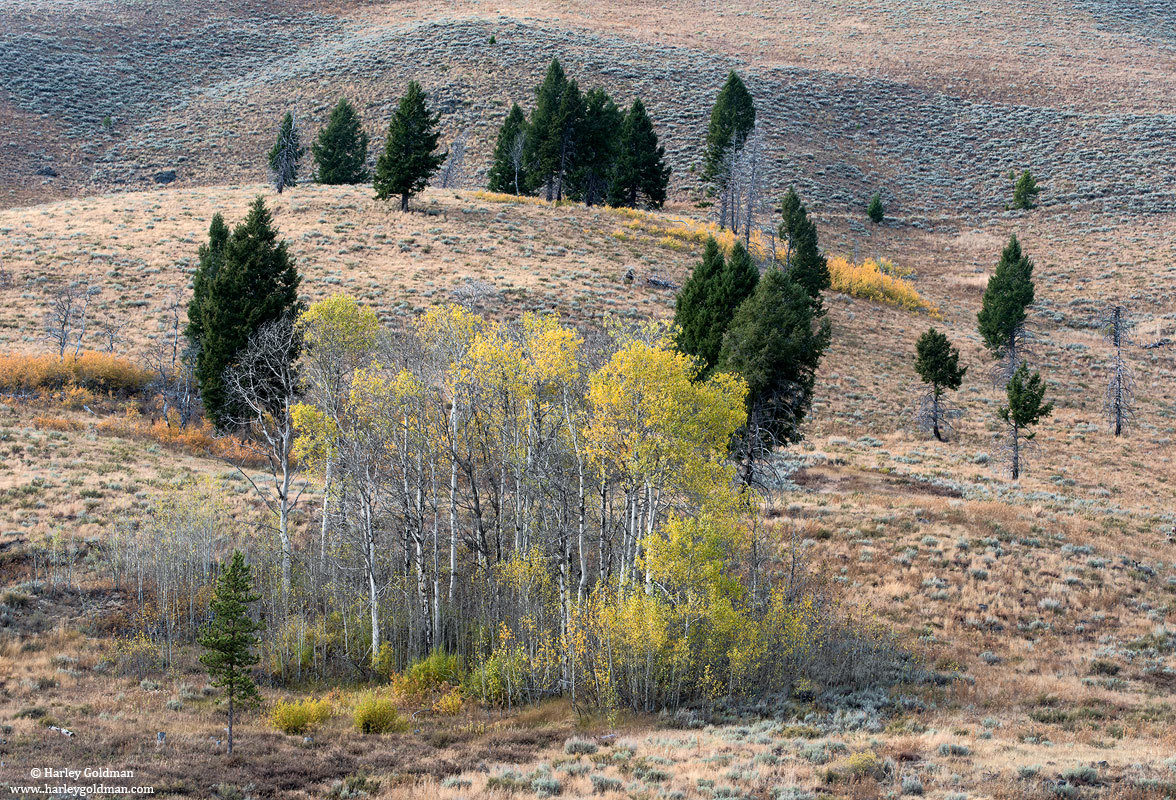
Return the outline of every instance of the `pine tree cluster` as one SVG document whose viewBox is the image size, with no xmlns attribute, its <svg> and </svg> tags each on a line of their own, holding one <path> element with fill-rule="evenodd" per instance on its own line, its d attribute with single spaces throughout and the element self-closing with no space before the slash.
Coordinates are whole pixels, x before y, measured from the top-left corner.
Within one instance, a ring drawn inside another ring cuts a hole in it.
<svg viewBox="0 0 1176 800">
<path fill-rule="evenodd" d="M 665 202 L 670 172 L 664 153 L 643 102 L 637 98 L 625 112 L 601 88 L 582 93 L 575 79 L 568 78 L 558 60 L 553 60 L 536 94 L 535 106 L 529 121 L 517 103 L 512 106 L 499 132 L 487 186 L 491 191 L 523 195 L 539 194 L 549 201 L 569 199 L 595 205 L 660 208 Z"/>
</svg>

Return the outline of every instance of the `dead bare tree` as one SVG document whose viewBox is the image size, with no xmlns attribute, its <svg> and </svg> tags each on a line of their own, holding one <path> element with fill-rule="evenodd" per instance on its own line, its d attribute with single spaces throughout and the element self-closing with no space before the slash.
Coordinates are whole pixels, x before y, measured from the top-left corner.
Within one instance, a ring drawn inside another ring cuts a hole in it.
<svg viewBox="0 0 1176 800">
<path fill-rule="evenodd" d="M 70 284 L 59 289 L 51 298 L 49 308 L 44 317 L 43 325 L 45 337 L 53 344 L 60 358 L 64 358 L 64 354 L 72 339 L 74 327 L 78 320 L 79 310 L 78 306 L 81 299 L 82 292 L 76 284 Z"/>
<path fill-rule="evenodd" d="M 1134 377 L 1130 366 L 1123 357 L 1123 348 L 1130 343 L 1131 323 L 1127 309 L 1116 303 L 1108 308 L 1102 316 L 1101 325 L 1106 339 L 1113 349 L 1111 366 L 1104 406 L 1110 428 L 1116 437 L 1122 435 L 1133 416 L 1134 404 Z"/>
<path fill-rule="evenodd" d="M 465 168 L 464 161 L 466 149 L 466 133 L 464 131 L 457 136 L 448 149 L 448 155 L 440 172 L 439 179 L 441 188 L 450 188 L 454 189 L 461 188 L 464 183 L 465 175 Z"/>
<path fill-rule="evenodd" d="M 297 505 L 305 488 L 305 481 L 295 488 L 296 463 L 292 457 L 296 433 L 292 415 L 293 406 L 298 402 L 300 381 L 295 363 L 299 349 L 299 339 L 293 319 L 283 317 L 264 325 L 253 335 L 237 363 L 227 371 L 225 378 L 226 389 L 239 410 L 233 424 L 246 433 L 250 449 L 267 462 L 273 490 L 261 487 L 239 462 L 238 469 L 277 518 L 277 529 L 281 550 L 281 586 L 284 605 L 288 603 L 293 558 L 289 525 L 290 514 Z"/>
<path fill-rule="evenodd" d="M 510 154 L 511 164 L 514 171 L 514 178 L 515 194 L 518 195 L 522 193 L 520 180 L 522 175 L 525 170 L 525 157 L 527 138 L 525 131 L 519 131 L 512 144 Z"/>
<path fill-rule="evenodd" d="M 122 332 L 125 327 L 125 323 L 111 317 L 107 317 L 97 322 L 97 333 L 104 349 L 108 353 L 113 354 L 117 346 L 122 340 Z"/>
<path fill-rule="evenodd" d="M 156 391 L 162 402 L 162 415 L 169 426 L 173 423 L 172 410 L 176 412 L 176 422 L 180 428 L 186 427 L 195 411 L 197 393 L 196 388 L 197 384 L 193 367 L 195 359 L 182 330 L 181 321 L 182 311 L 187 307 L 174 295 L 164 309 L 165 315 L 161 325 L 164 334 L 156 338 L 147 355 L 148 368 L 155 374 Z"/>
<path fill-rule="evenodd" d="M 1014 330 L 1006 346 L 1002 348 L 999 359 L 992 369 L 991 376 L 993 386 L 1002 389 L 1007 386 L 1019 367 L 1023 363 L 1031 365 L 1029 345 L 1033 338 L 1032 334 L 1026 323 L 1022 322 Z"/>
<path fill-rule="evenodd" d="M 735 178 L 739 155 L 739 151 L 733 147 L 728 147 L 724 152 L 719 169 L 718 184 L 721 188 L 719 194 L 719 207 L 718 211 L 720 228 L 732 230 L 737 233 L 736 227 L 738 220 L 735 205 L 736 182 Z"/>
<path fill-rule="evenodd" d="M 297 179 L 298 162 L 305 151 L 301 146 L 299 132 L 294 113 L 290 111 L 284 118 L 279 133 L 278 139 L 269 155 L 269 167 L 272 181 L 277 192 L 281 194 L 284 188 L 296 185 Z"/>
<path fill-rule="evenodd" d="M 763 209 L 763 138 L 757 125 L 750 132 L 743 145 L 736 153 L 733 173 L 729 185 L 732 223 L 731 227 L 737 234 L 742 226 L 745 247 L 750 250 L 750 237 L 758 216 Z"/>
</svg>

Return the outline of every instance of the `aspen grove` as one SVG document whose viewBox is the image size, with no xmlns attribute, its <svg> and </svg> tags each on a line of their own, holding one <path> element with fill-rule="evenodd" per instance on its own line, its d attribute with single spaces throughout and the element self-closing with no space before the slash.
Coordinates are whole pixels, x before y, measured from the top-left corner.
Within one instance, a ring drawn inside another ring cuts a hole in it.
<svg viewBox="0 0 1176 800">
<path fill-rule="evenodd" d="M 290 412 L 297 431 L 294 460 L 321 489 L 318 524 L 304 524 L 293 584 L 285 598 L 284 546 L 248 538 L 259 573 L 268 631 L 262 642 L 262 662 L 274 680 L 352 676 L 385 678 L 439 652 L 461 663 L 462 689 L 471 699 L 508 706 L 560 694 L 594 707 L 648 710 L 784 691 L 811 677 L 853 683 L 892 661 L 884 640 L 847 622 L 824 591 L 759 537 L 750 494 L 738 480 L 727 449 L 746 418 L 744 380 L 724 371 L 700 381 L 698 363 L 674 349 L 669 330 L 660 325 L 610 330 L 591 339 L 549 317 L 529 314 L 510 324 L 492 321 L 452 305 L 432 308 L 405 334 L 382 331 L 373 311 L 339 295 L 312 305 L 299 316 L 301 396 Z M 186 613 L 206 594 L 199 581 L 186 581 L 155 593 Z M 159 560 L 174 551 L 140 547 L 134 553 Z M 156 608 L 149 617 L 166 620 L 169 608 Z"/>
</svg>

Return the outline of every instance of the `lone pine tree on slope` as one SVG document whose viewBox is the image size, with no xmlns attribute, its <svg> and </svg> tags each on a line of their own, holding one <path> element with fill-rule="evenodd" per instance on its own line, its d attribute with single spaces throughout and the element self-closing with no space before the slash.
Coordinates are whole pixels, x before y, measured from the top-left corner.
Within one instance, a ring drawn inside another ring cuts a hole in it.
<svg viewBox="0 0 1176 800">
<path fill-rule="evenodd" d="M 233 732 L 237 707 L 260 704 L 261 697 L 250 670 L 259 660 L 253 649 L 259 641 L 255 634 L 264 627 L 250 617 L 249 606 L 261 598 L 254 591 L 249 567 L 240 551 L 234 551 L 232 558 L 218 580 L 210 606 L 212 621 L 199 638 L 198 643 L 207 651 L 199 658 L 208 670 L 213 686 L 224 690 L 227 701 L 228 729 L 228 754 L 232 754 L 234 741 Z"/>
<path fill-rule="evenodd" d="M 999 386 L 1006 385 L 1022 361 L 1028 307 L 1034 302 L 1035 290 L 1032 278 L 1033 262 L 1024 254 L 1015 233 L 1004 248 L 995 272 L 989 279 L 978 316 L 978 327 L 984 343 L 994 358 L 1001 362 L 994 374 L 994 383 Z"/>
<path fill-rule="evenodd" d="M 944 430 L 950 425 L 949 420 L 952 412 L 946 408 L 943 398 L 946 391 L 954 391 L 959 388 L 967 369 L 959 366 L 959 352 L 944 334 L 932 327 L 920 336 L 916 344 L 915 370 L 929 389 L 921 402 L 917 418 L 920 424 L 931 430 L 936 440 L 944 441 Z"/>
<path fill-rule="evenodd" d="M 711 114 L 706 138 L 702 178 L 720 199 L 720 227 L 727 228 L 733 221 L 728 217 L 732 210 L 728 190 L 734 156 L 742 147 L 755 125 L 756 112 L 752 96 L 736 72 L 731 71 L 714 104 Z"/>
<path fill-rule="evenodd" d="M 400 195 L 400 207 L 403 212 L 408 210 L 409 199 L 422 191 L 447 157 L 447 152 L 436 152 L 439 135 L 437 128 L 439 116 L 431 115 L 427 107 L 425 94 L 419 83 L 411 81 L 390 122 L 384 149 L 377 163 L 374 185 L 378 199 L 387 199 L 394 195 Z"/>
<path fill-rule="evenodd" d="M 1052 412 L 1053 405 L 1044 401 L 1045 385 L 1038 372 L 1031 372 L 1026 364 L 1022 362 L 1006 387 L 1007 403 L 999 408 L 998 415 L 1007 425 L 1009 434 L 1008 457 L 1012 480 L 1018 480 L 1023 470 L 1024 448 L 1023 442 L 1031 441 L 1036 435 L 1030 428 Z"/>
</svg>

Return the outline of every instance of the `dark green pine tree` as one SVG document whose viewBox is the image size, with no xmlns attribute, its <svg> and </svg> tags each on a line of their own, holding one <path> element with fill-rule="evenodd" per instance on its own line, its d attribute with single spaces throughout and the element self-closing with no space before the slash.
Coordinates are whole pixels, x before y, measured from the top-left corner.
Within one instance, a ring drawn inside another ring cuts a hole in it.
<svg viewBox="0 0 1176 800">
<path fill-rule="evenodd" d="M 1036 434 L 1029 429 L 1052 412 L 1053 404 L 1043 402 L 1046 387 L 1038 372 L 1030 372 L 1026 363 L 1020 363 L 1006 387 L 1007 403 L 999 409 L 998 414 L 1008 427 L 1010 438 L 1009 461 L 1012 479 L 1017 480 L 1023 470 L 1023 450 L 1022 441 L 1032 440 Z"/>
<path fill-rule="evenodd" d="M 488 178 L 488 189 L 493 192 L 521 195 L 528 193 L 527 176 L 523 154 L 526 148 L 526 138 L 528 134 L 528 124 L 524 113 L 516 102 L 511 108 L 499 132 L 492 163 Z"/>
<path fill-rule="evenodd" d="M 296 185 L 299 161 L 306 151 L 301 145 L 301 140 L 293 112 L 287 112 L 283 118 L 276 143 L 268 153 L 268 164 L 275 190 L 281 195 L 284 188 Z"/>
<path fill-rule="evenodd" d="M 791 188 L 781 202 L 782 221 L 779 227 L 779 236 L 785 247 L 785 259 L 790 274 L 808 293 L 818 314 L 822 312 L 821 294 L 830 284 L 830 275 L 826 259 L 820 250 L 816 226 L 809 218 L 806 210 L 795 190 Z"/>
<path fill-rule="evenodd" d="M 734 443 L 734 455 L 742 464 L 741 475 L 745 484 L 750 486 L 754 477 L 754 464 L 776 447 L 784 446 L 802 439 L 800 427 L 810 409 L 818 365 L 830 339 L 830 326 L 827 319 L 818 320 L 807 291 L 787 273 L 773 267 L 761 277 L 753 294 L 739 307 L 724 336 L 718 369 L 739 373 L 747 382 L 749 390 L 747 400 L 748 420 Z"/>
<path fill-rule="evenodd" d="M 737 150 L 741 147 L 754 126 L 756 115 L 753 99 L 743 82 L 735 72 L 731 71 L 712 108 L 706 140 L 702 177 L 717 191 L 721 191 L 725 186 L 724 160 L 729 150 L 733 148 Z"/>
<path fill-rule="evenodd" d="M 604 203 L 607 199 L 612 174 L 617 159 L 620 135 L 625 116 L 607 93 L 600 89 L 593 89 L 585 95 L 583 117 L 577 137 L 576 166 L 571 177 L 568 195 L 590 206 Z"/>
<path fill-rule="evenodd" d="M 583 125 L 585 110 L 585 101 L 576 81 L 570 79 L 566 84 L 562 97 L 557 118 L 556 139 L 558 146 L 558 155 L 555 172 L 555 193 L 554 200 L 559 201 L 563 199 L 566 192 L 568 183 L 576 167 L 580 145 L 579 136 Z"/>
<path fill-rule="evenodd" d="M 876 224 L 880 224 L 884 221 L 885 215 L 885 210 L 880 193 L 875 193 L 868 204 L 867 211 L 867 215 L 870 220 Z"/>
<path fill-rule="evenodd" d="M 228 754 L 232 755 L 234 720 L 237 706 L 252 706 L 261 703 L 261 696 L 253 679 L 251 668 L 259 661 L 253 649 L 259 641 L 255 634 L 264 627 L 250 616 L 249 606 L 261 598 L 254 591 L 249 567 L 240 551 L 234 551 L 231 561 L 219 577 L 210 603 L 211 621 L 197 641 L 205 650 L 199 660 L 208 669 L 212 686 L 223 689 L 227 700 L 228 730 Z"/>
<path fill-rule="evenodd" d="M 924 383 L 929 386 L 924 407 L 920 412 L 921 421 L 931 428 L 936 441 L 944 441 L 942 429 L 946 422 L 943 398 L 946 391 L 958 390 L 967 371 L 966 367 L 959 367 L 959 350 L 952 345 L 947 336 L 932 327 L 922 334 L 916 344 L 915 369 Z"/>
<path fill-rule="evenodd" d="M 198 266 L 193 279 L 193 296 L 188 307 L 188 323 L 185 332 L 195 353 L 199 353 L 204 331 L 204 309 L 211 284 L 223 261 L 224 250 L 230 235 L 230 231 L 221 214 L 217 212 L 212 219 L 209 230 L 209 241 L 198 249 Z"/>
<path fill-rule="evenodd" d="M 717 359 L 722 337 L 738 309 L 754 292 L 760 278 L 759 269 L 741 240 L 736 240 L 718 278 L 718 307 L 720 311 L 720 323 L 722 328 L 715 353 Z"/>
<path fill-rule="evenodd" d="M 1003 250 L 995 272 L 989 279 L 978 317 L 978 328 L 985 345 L 995 359 L 1004 361 L 1003 367 L 997 374 L 997 384 L 1006 384 L 1016 370 L 1021 358 L 1020 353 L 1028 307 L 1034 302 L 1035 289 L 1032 278 L 1033 264 L 1024 254 L 1015 233 Z"/>
<path fill-rule="evenodd" d="M 626 115 L 621 129 L 618 146 L 618 155 L 610 187 L 609 205 L 636 208 L 639 200 L 647 207 L 660 209 L 665 203 L 671 168 L 664 163 L 665 149 L 658 144 L 658 138 L 642 101 L 637 98 Z"/>
<path fill-rule="evenodd" d="M 367 182 L 369 175 L 366 167 L 368 143 L 368 137 L 354 108 L 346 98 L 342 98 L 333 108 L 326 124 L 312 144 L 311 150 L 315 165 L 315 181 L 329 185 L 353 185 Z"/>
<path fill-rule="evenodd" d="M 713 237 L 708 237 L 704 247 L 703 259 L 695 266 L 692 274 L 677 295 L 674 323 L 678 330 L 677 343 L 680 351 L 695 358 L 701 369 L 700 377 L 706 377 L 712 372 L 718 358 L 722 340 L 722 331 L 718 332 L 717 311 L 720 293 L 720 281 L 726 265 L 721 248 Z"/>
<path fill-rule="evenodd" d="M 1029 170 L 1025 170 L 1016 181 L 1014 187 L 1013 205 L 1015 209 L 1029 210 L 1035 207 L 1037 197 L 1040 191 L 1038 184 Z"/>
<path fill-rule="evenodd" d="M 531 117 L 525 157 L 530 173 L 530 184 L 532 188 L 544 187 L 544 195 L 548 201 L 561 199 L 565 182 L 575 164 L 576 138 L 584 113 L 583 98 L 575 81 L 568 80 L 558 59 L 553 59 L 537 92 L 535 109 Z"/>
<path fill-rule="evenodd" d="M 235 228 L 224 244 L 220 262 L 211 275 L 204 277 L 203 299 L 196 308 L 198 318 L 190 322 L 189 328 L 198 347 L 196 373 L 206 414 L 221 429 L 230 426 L 237 414 L 224 385 L 224 375 L 255 332 L 263 325 L 288 314 L 296 314 L 300 306 L 298 296 L 300 277 L 284 243 L 278 241 L 272 218 L 265 206 L 263 198 L 259 197 L 252 206 L 246 219 Z"/>
<path fill-rule="evenodd" d="M 447 152 L 436 152 L 439 135 L 437 128 L 439 116 L 431 115 L 427 107 L 425 94 L 419 83 L 411 81 L 390 122 L 384 150 L 377 162 L 374 186 L 379 200 L 399 194 L 401 211 L 407 211 L 410 198 L 422 191 L 447 157 Z"/>
</svg>

